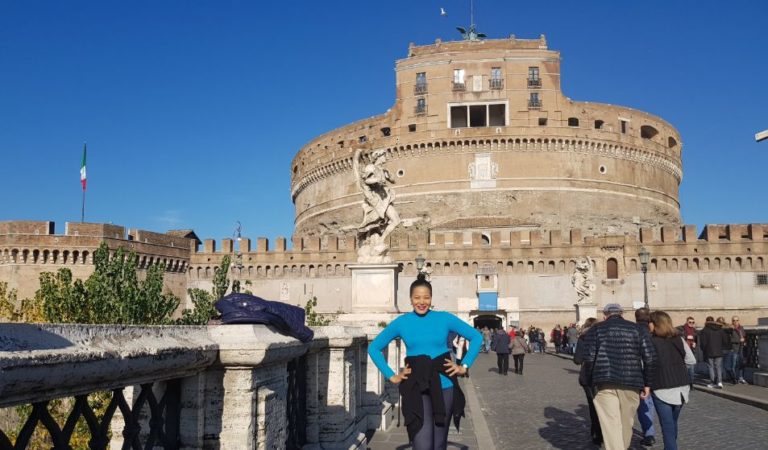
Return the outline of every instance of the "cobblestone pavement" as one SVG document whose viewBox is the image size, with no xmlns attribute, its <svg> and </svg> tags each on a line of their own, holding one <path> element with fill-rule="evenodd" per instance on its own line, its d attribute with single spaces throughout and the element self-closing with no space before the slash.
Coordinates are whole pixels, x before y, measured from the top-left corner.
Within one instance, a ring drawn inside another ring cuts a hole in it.
<svg viewBox="0 0 768 450">
<path fill-rule="evenodd" d="M 526 354 L 524 376 L 517 375 L 512 372 L 506 377 L 496 374 L 496 354 L 480 354 L 471 371 L 471 378 L 497 450 L 516 449 L 595 449 L 590 440 L 588 412 L 583 392 L 578 384 L 578 367 L 571 361 L 548 355 L 538 354 Z M 683 449 L 703 448 L 712 449 L 736 448 L 741 449 L 768 449 L 768 411 L 763 410 L 702 392 L 691 392 L 691 401 L 682 411 L 679 424 L 679 447 Z M 639 445 L 640 429 L 636 422 L 632 449 L 646 448 Z M 661 430 L 656 421 L 657 443 L 651 448 L 662 449 Z"/>
</svg>

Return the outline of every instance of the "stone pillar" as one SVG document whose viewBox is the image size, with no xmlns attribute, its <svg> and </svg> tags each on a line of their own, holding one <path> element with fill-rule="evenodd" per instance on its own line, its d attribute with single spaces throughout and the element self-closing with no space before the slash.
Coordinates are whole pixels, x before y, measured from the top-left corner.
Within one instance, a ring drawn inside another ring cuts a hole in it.
<svg viewBox="0 0 768 450">
<path fill-rule="evenodd" d="M 362 373 L 362 359 L 368 356 L 362 352 L 368 337 L 360 329 L 340 326 L 316 327 L 316 335 L 308 358 L 307 379 L 307 444 L 304 449 L 342 450 L 363 449 L 367 446 L 366 432 L 368 424 L 367 415 L 362 407 L 362 396 L 363 379 L 367 379 L 366 373 Z"/>
<path fill-rule="evenodd" d="M 361 349 L 361 361 L 363 365 L 363 372 L 362 407 L 367 416 L 367 429 L 386 430 L 391 424 L 395 417 L 395 410 L 394 405 L 398 400 L 397 395 L 394 402 L 388 397 L 387 385 L 396 386 L 389 383 L 367 355 L 368 345 L 379 333 L 382 329 L 378 327 L 367 327 L 363 329 L 367 336 L 367 343 Z M 391 342 L 384 351 L 387 362 L 396 372 L 401 365 L 397 361 L 399 341 L 395 340 Z"/>
<path fill-rule="evenodd" d="M 574 304 L 576 311 L 576 320 L 579 325 L 583 325 L 586 319 L 592 317 L 597 319 L 597 306 L 595 302 L 587 302 L 583 303 L 578 303 Z"/>
<path fill-rule="evenodd" d="M 310 343 L 303 344 L 295 339 L 275 333 L 266 326 L 258 325 L 228 325 L 210 328 L 211 339 L 219 345 L 219 360 L 217 366 L 206 372 L 205 391 L 205 419 L 203 441 L 203 448 L 272 449 L 284 449 L 288 430 L 287 412 L 288 376 L 287 366 L 288 362 L 307 353 Z"/>
</svg>

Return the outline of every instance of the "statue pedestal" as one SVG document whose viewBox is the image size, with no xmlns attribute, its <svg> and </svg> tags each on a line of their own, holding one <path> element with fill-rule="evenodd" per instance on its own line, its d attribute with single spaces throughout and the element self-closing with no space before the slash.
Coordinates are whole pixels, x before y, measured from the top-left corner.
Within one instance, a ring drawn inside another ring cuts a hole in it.
<svg viewBox="0 0 768 450">
<path fill-rule="evenodd" d="M 592 317 L 597 318 L 597 305 L 593 301 L 588 303 L 578 303 L 574 305 L 576 308 L 576 315 L 577 323 L 582 326 L 586 319 Z"/>
<path fill-rule="evenodd" d="M 398 264 L 358 264 L 348 266 L 352 274 L 352 313 L 362 314 L 371 313 L 398 313 L 397 294 Z"/>
</svg>

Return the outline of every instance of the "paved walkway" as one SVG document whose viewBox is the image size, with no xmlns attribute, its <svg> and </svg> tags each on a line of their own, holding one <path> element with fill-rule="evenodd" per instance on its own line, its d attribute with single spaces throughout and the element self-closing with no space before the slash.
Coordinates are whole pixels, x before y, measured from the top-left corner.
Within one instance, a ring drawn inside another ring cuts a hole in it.
<svg viewBox="0 0 768 450">
<path fill-rule="evenodd" d="M 521 449 L 597 449 L 590 441 L 588 412 L 583 392 L 578 384 L 578 368 L 569 360 L 546 354 L 530 354 L 526 356 L 524 375 L 501 376 L 496 373 L 495 354 L 481 354 L 471 370 L 471 377 L 462 381 L 468 400 L 468 416 L 462 424 L 461 434 L 451 434 L 449 440 L 456 443 L 448 448 L 492 450 Z M 736 448 L 740 450 L 768 448 L 768 411 L 697 390 L 691 394 L 691 402 L 685 406 L 680 418 L 679 445 L 681 449 L 698 448 Z M 409 449 L 404 428 L 392 427 L 388 432 L 376 432 L 369 447 L 376 450 Z M 729 392 L 751 398 L 767 394 L 760 387 L 727 385 L 721 394 Z M 636 422 L 632 449 L 646 448 L 639 445 L 640 429 Z M 657 444 L 651 448 L 662 450 L 661 432 L 657 421 Z"/>
<path fill-rule="evenodd" d="M 495 367 L 495 355 L 482 355 L 475 364 L 472 378 L 485 413 L 489 428 L 499 450 L 516 448 L 537 449 L 595 449 L 590 440 L 588 411 L 583 393 L 578 384 L 578 367 L 569 360 L 543 354 L 531 354 L 526 356 L 524 375 L 498 376 Z M 768 449 L 768 411 L 698 391 L 691 393 L 691 400 L 681 413 L 678 442 L 681 449 L 710 448 Z M 640 427 L 636 422 L 633 448 L 639 449 Z M 660 429 L 656 421 L 657 443 L 653 448 L 662 449 Z"/>
</svg>

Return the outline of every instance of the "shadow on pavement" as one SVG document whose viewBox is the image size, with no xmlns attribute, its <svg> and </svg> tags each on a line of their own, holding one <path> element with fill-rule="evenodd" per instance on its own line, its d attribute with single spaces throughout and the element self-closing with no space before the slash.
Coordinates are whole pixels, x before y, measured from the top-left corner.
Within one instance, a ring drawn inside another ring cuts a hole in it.
<svg viewBox="0 0 768 450">
<path fill-rule="evenodd" d="M 544 416 L 546 419 L 546 426 L 539 429 L 539 435 L 548 442 L 553 448 L 562 449 L 594 449 L 599 447 L 592 444 L 590 434 L 590 424 L 588 416 L 589 414 L 586 405 L 579 405 L 577 410 L 573 412 L 566 411 L 555 407 L 546 407 L 544 410 Z"/>
</svg>

